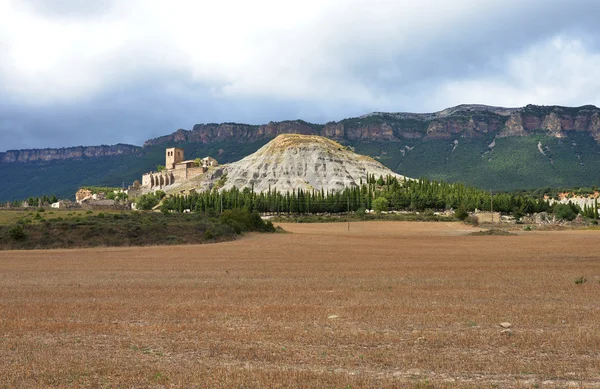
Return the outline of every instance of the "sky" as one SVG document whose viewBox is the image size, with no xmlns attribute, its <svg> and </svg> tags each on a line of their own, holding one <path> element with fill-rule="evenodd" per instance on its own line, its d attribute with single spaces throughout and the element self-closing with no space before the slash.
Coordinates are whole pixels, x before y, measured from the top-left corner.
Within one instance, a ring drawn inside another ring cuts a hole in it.
<svg viewBox="0 0 600 389">
<path fill-rule="evenodd" d="M 233 122 L 256 124 L 295 119 L 323 123 L 373 112 L 433 112 L 460 104 L 482 104 L 513 107 L 529 104 L 578 106 L 589 104 L 600 105 L 600 0 L 587 0 L 225 0 L 213 1 L 153 0 L 0 0 L 0 150 L 125 143 L 141 145 L 146 140 L 200 123 Z"/>
</svg>

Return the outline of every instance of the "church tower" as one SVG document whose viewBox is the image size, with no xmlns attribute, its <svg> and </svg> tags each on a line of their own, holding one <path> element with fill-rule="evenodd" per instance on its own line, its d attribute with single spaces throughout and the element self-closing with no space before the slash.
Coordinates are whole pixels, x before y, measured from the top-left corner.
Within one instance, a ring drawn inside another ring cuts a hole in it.
<svg viewBox="0 0 600 389">
<path fill-rule="evenodd" d="M 176 164 L 180 162 L 184 161 L 184 149 L 180 148 L 167 148 L 166 151 L 166 157 L 165 168 L 168 169 L 174 169 Z"/>
</svg>

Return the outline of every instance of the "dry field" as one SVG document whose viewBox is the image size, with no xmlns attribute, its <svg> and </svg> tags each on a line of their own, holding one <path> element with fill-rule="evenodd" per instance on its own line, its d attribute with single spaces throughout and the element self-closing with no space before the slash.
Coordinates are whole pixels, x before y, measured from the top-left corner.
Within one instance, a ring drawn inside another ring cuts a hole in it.
<svg viewBox="0 0 600 389">
<path fill-rule="evenodd" d="M 467 236 L 471 228 L 457 223 L 370 222 L 346 224 L 292 224 L 282 226 L 291 234 L 252 234 L 235 242 L 209 245 L 12 252 L 0 252 L 0 387 L 88 387 L 283 388 L 514 387 L 600 387 L 600 231 L 522 232 L 517 236 Z M 500 322 L 512 322 L 512 334 L 501 332 Z M 586 277 L 586 283 L 575 284 L 576 277 Z"/>
</svg>

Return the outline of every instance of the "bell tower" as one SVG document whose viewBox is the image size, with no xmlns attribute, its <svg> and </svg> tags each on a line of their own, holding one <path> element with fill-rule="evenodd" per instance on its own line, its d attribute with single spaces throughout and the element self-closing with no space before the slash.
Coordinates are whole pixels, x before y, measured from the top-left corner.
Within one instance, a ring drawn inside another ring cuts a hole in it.
<svg viewBox="0 0 600 389">
<path fill-rule="evenodd" d="M 174 169 L 176 164 L 180 162 L 184 161 L 184 149 L 180 148 L 167 148 L 166 151 L 165 169 Z"/>
</svg>

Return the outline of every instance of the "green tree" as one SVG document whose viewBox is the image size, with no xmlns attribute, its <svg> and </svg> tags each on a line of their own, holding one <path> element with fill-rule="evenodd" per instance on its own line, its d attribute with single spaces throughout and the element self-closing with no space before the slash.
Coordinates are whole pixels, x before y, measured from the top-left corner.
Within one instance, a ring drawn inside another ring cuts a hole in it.
<svg viewBox="0 0 600 389">
<path fill-rule="evenodd" d="M 373 200 L 372 204 L 374 209 L 377 213 L 380 213 L 389 209 L 389 201 L 384 197 L 378 197 L 377 199 Z"/>
<path fill-rule="evenodd" d="M 157 165 L 156 167 L 156 171 L 159 172 L 161 172 L 165 170 L 165 166 L 163 165 Z"/>
</svg>

